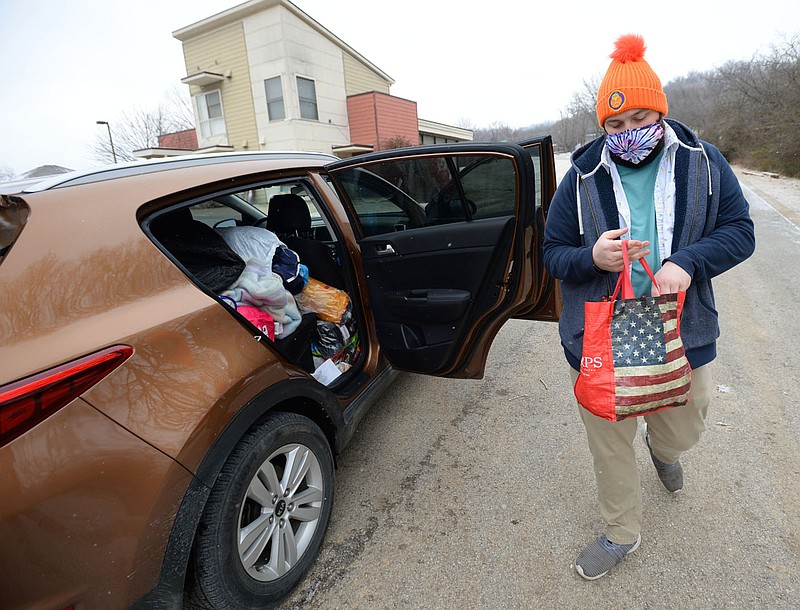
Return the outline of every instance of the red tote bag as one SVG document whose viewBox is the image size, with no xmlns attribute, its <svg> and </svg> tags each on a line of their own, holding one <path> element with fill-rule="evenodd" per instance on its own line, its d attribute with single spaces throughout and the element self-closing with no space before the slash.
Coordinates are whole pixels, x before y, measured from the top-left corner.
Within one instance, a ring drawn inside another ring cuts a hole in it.
<svg viewBox="0 0 800 610">
<path fill-rule="evenodd" d="M 613 421 L 619 421 L 628 417 L 643 415 L 663 409 L 682 406 L 688 401 L 691 384 L 691 371 L 680 336 L 680 320 L 686 292 L 661 295 L 655 278 L 645 259 L 639 259 L 660 296 L 635 298 L 630 277 L 630 262 L 627 250 L 627 240 L 622 240 L 624 267 L 612 296 L 599 302 L 586 302 L 581 368 L 574 390 L 578 403 L 595 415 Z"/>
</svg>

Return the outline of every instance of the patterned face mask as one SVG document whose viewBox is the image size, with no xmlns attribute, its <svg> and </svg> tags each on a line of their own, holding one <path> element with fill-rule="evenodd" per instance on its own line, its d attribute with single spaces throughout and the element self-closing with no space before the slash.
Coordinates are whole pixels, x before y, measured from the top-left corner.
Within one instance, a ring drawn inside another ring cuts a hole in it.
<svg viewBox="0 0 800 610">
<path fill-rule="evenodd" d="M 610 152 L 623 160 L 637 165 L 652 152 L 663 138 L 664 128 L 660 121 L 653 124 L 612 134 L 607 134 L 606 143 Z"/>
</svg>

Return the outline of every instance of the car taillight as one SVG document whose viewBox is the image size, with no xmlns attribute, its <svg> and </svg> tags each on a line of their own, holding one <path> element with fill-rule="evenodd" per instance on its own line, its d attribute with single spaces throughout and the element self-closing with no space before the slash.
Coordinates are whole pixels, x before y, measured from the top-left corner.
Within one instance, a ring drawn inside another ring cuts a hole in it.
<svg viewBox="0 0 800 610">
<path fill-rule="evenodd" d="M 133 348 L 123 345 L 117 345 L 1 387 L 0 388 L 0 448 L 47 418 L 98 383 L 132 355 Z"/>
</svg>

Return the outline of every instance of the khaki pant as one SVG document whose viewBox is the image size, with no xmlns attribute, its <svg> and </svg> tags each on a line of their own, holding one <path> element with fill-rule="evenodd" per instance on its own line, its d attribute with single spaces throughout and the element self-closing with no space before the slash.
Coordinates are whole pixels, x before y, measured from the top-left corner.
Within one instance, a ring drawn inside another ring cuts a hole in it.
<svg viewBox="0 0 800 610">
<path fill-rule="evenodd" d="M 634 445 L 639 417 L 632 417 L 615 423 L 596 416 L 579 406 L 593 460 L 602 517 L 607 525 L 606 536 L 613 542 L 620 544 L 632 544 L 641 531 L 642 513 L 641 490 L 635 456 Z M 673 463 L 678 460 L 683 452 L 693 447 L 699 440 L 705 428 L 705 419 L 712 394 L 712 380 L 708 365 L 693 371 L 690 398 L 686 405 L 653 413 L 642 417 L 647 422 L 650 445 L 656 457 L 664 463 Z M 573 386 L 579 373 L 571 368 Z"/>
</svg>

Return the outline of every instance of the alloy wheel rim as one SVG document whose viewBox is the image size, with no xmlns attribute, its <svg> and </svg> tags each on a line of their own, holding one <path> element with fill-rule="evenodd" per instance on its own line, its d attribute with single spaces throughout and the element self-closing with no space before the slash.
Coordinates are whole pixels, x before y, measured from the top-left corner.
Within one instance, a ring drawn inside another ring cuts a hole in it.
<svg viewBox="0 0 800 610">
<path fill-rule="evenodd" d="M 306 446 L 299 444 L 287 444 L 274 452 L 261 464 L 249 484 L 242 502 L 237 527 L 237 543 L 239 559 L 247 573 L 256 580 L 264 582 L 276 580 L 286 574 L 298 562 L 310 545 L 319 525 L 325 493 L 321 465 L 315 454 Z"/>
</svg>

